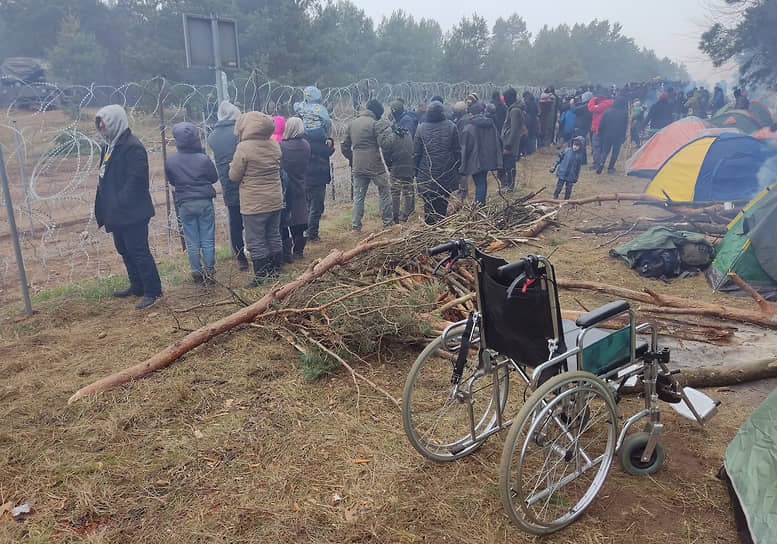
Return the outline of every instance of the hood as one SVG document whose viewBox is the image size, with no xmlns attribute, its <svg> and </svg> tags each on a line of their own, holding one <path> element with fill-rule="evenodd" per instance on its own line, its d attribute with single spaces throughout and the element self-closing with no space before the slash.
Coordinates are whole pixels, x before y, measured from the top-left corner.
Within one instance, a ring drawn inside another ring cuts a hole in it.
<svg viewBox="0 0 777 544">
<path fill-rule="evenodd" d="M 470 123 L 476 126 L 485 128 L 493 125 L 493 120 L 487 117 L 483 114 L 478 114 L 471 117 Z"/>
<path fill-rule="evenodd" d="M 279 140 L 282 139 L 286 124 L 285 118 L 281 116 L 275 116 L 271 119 L 273 119 L 274 125 L 273 136 L 277 136 Z"/>
<path fill-rule="evenodd" d="M 301 119 L 297 117 L 293 117 L 288 120 L 285 126 L 283 136 L 284 140 L 289 140 L 304 135 L 304 127 L 303 123 Z"/>
<path fill-rule="evenodd" d="M 220 103 L 217 114 L 217 121 L 230 120 L 236 120 L 241 115 L 241 111 L 234 105 L 228 101 L 226 99 Z"/>
<path fill-rule="evenodd" d="M 180 152 L 197 153 L 202 153 L 202 147 L 198 128 L 193 124 L 189 122 L 181 122 L 174 125 L 172 129 L 173 137 L 175 138 L 177 150 Z"/>
<path fill-rule="evenodd" d="M 432 122 L 439 122 L 445 120 L 445 116 L 443 104 L 438 101 L 434 101 L 429 104 L 426 113 L 425 121 Z"/>
<path fill-rule="evenodd" d="M 127 115 L 123 107 L 116 104 L 105 106 L 98 111 L 94 120 L 102 120 L 105 124 L 108 130 L 108 136 L 103 136 L 103 139 L 110 145 L 114 145 L 119 136 L 127 129 L 129 128 Z"/>
<path fill-rule="evenodd" d="M 305 101 L 315 103 L 320 103 L 322 98 L 322 93 L 317 87 L 313 86 L 309 86 L 304 88 L 304 97 Z"/>
<path fill-rule="evenodd" d="M 275 126 L 272 117 L 261 112 L 252 111 L 242 114 L 238 119 L 235 126 L 235 133 L 238 137 L 240 141 L 252 139 L 255 140 L 268 140 L 273 133 Z"/>
</svg>

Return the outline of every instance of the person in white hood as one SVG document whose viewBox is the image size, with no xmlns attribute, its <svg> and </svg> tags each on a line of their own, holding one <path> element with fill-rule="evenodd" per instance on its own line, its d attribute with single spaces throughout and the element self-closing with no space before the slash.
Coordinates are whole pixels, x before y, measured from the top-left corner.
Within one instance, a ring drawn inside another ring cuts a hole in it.
<svg viewBox="0 0 777 544">
<path fill-rule="evenodd" d="M 102 107 L 97 113 L 95 119 L 96 128 L 106 143 L 102 151 L 94 212 L 98 226 L 104 226 L 106 231 L 113 234 L 115 247 L 123 259 L 131 285 L 126 289 L 113 291 L 115 297 L 143 296 L 142 300 L 135 305 L 137 309 L 149 308 L 162 295 L 161 284 L 157 268 L 148 243 L 148 224 L 155 212 L 149 189 L 149 169 L 147 152 L 141 142 L 134 136 L 129 128 L 126 112 L 119 104 Z"/>
</svg>

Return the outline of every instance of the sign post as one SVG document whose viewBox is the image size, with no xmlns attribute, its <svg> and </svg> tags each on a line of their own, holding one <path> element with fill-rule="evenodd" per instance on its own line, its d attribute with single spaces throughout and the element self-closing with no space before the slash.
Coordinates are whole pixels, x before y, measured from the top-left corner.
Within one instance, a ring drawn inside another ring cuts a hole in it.
<svg viewBox="0 0 777 544">
<path fill-rule="evenodd" d="M 221 69 L 240 69 L 237 31 L 237 21 L 221 18 L 212 13 L 207 17 L 183 14 L 183 24 L 186 56 L 187 68 L 196 67 L 203 67 L 215 70 L 217 99 L 219 103 L 226 98 L 226 75 Z"/>
</svg>

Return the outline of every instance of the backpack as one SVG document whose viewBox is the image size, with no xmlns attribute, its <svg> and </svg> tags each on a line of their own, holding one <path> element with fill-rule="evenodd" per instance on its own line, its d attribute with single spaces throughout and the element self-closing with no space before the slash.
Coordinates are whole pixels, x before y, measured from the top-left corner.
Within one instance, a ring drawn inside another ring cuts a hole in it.
<svg viewBox="0 0 777 544">
<path fill-rule="evenodd" d="M 702 234 L 680 231 L 674 231 L 668 227 L 658 226 L 650 229 L 630 242 L 617 247 L 609 251 L 612 256 L 622 258 L 643 277 L 659 278 L 686 277 L 694 274 L 710 265 L 715 257 L 715 248 Z"/>
<path fill-rule="evenodd" d="M 681 274 L 681 264 L 679 250 L 675 249 L 653 249 L 644 251 L 638 258 L 635 269 L 641 276 L 653 278 L 662 278 L 675 277 Z"/>
</svg>

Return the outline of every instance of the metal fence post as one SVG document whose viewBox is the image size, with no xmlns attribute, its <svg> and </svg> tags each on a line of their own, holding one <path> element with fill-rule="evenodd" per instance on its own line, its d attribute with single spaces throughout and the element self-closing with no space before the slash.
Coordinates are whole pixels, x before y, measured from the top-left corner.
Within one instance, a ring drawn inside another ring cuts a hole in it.
<svg viewBox="0 0 777 544">
<path fill-rule="evenodd" d="M 2 188 L 7 211 L 10 233 L 13 243 L 17 264 L 19 271 L 19 275 L 25 307 L 26 316 L 32 316 L 33 312 L 30 299 L 23 259 L 16 226 L 6 170 L 2 152 L 2 146 L 0 146 L 0 181 L 2 181 Z"/>
<path fill-rule="evenodd" d="M 16 120 L 13 120 L 13 127 L 16 141 L 18 161 L 19 161 L 20 174 L 25 200 L 25 204 L 28 213 L 30 225 L 30 234 L 34 237 L 35 233 L 30 201 L 25 172 L 20 138 Z"/>
</svg>

